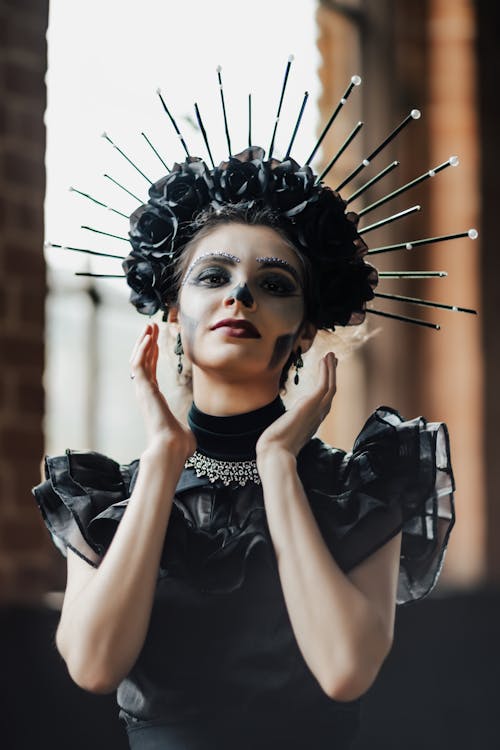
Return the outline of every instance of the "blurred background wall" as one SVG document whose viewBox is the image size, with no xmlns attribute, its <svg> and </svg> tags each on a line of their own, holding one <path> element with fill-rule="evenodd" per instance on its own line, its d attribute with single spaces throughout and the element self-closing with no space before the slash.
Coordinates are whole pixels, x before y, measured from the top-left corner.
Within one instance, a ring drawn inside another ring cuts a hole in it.
<svg viewBox="0 0 500 750">
<path fill-rule="evenodd" d="M 352 122 L 327 136 L 321 158 L 324 166 L 358 117 L 367 125 L 335 172 L 334 186 L 414 107 L 422 109 L 423 119 L 411 125 L 386 152 L 379 168 L 398 158 L 400 167 L 368 195 L 371 201 L 458 153 L 460 170 L 449 169 L 372 215 L 375 220 L 419 202 L 422 212 L 368 236 L 371 247 L 479 228 L 478 241 L 463 239 L 375 257 L 378 269 L 447 269 L 447 279 L 383 281 L 378 289 L 479 309 L 478 317 L 436 309 L 418 308 L 378 299 L 376 308 L 441 323 L 440 332 L 371 315 L 367 326 L 381 331 L 341 366 L 335 407 L 321 431 L 324 439 L 348 449 L 369 413 L 380 404 L 394 405 L 407 419 L 420 414 L 449 425 L 456 482 L 457 520 L 439 586 L 424 602 L 397 611 L 396 643 L 376 683 L 366 696 L 362 731 L 356 748 L 466 748 L 473 742 L 482 750 L 498 748 L 500 729 L 494 697 L 500 664 L 497 636 L 500 624 L 500 507 L 498 501 L 500 463 L 497 458 L 497 427 L 500 416 L 500 371 L 496 279 L 500 269 L 494 233 L 498 148 L 496 95 L 498 6 L 485 0 L 354 0 L 345 3 L 328 0 L 303 6 L 315 25 L 319 80 L 317 133 L 331 112 L 351 75 L 358 72 L 366 81 L 352 105 Z M 132 319 L 112 316 L 125 297 L 86 285 L 79 287 L 80 296 L 63 299 L 72 283 L 58 280 L 56 270 L 46 271 L 44 261 L 45 130 L 48 3 L 41 0 L 0 0 L 0 166 L 0 630 L 3 672 L 1 732 L 6 750 L 38 747 L 127 747 L 111 696 L 90 696 L 71 683 L 53 642 L 65 576 L 65 562 L 51 544 L 29 490 L 39 479 L 42 454 L 70 447 L 106 448 L 113 436 L 101 436 L 96 392 L 105 345 L 96 351 L 92 334 L 97 319 L 115 321 L 114 335 Z M 45 358 L 45 347 L 68 360 L 80 355 L 90 368 L 80 386 L 89 396 L 80 418 L 76 402 L 72 414 L 73 386 L 61 374 L 61 359 Z M 50 403 L 64 399 L 68 441 L 84 433 L 86 444 L 58 444 Z M 85 352 L 68 350 L 68 337 L 55 349 L 55 320 L 62 316 L 70 331 L 87 320 L 77 340 L 85 343 Z"/>
</svg>

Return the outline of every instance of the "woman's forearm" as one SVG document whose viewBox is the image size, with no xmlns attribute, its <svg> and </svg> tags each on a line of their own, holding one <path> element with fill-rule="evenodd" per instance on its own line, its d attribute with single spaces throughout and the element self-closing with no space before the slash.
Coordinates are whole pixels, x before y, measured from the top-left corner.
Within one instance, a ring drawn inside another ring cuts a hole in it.
<svg viewBox="0 0 500 750">
<path fill-rule="evenodd" d="M 100 564 L 81 592 L 64 605 L 56 637 L 56 643 L 74 680 L 83 687 L 96 692 L 111 692 L 130 671 L 144 643 L 151 614 L 161 554 L 172 505 L 173 494 L 185 459 L 172 451 L 147 451 L 141 456 L 138 477 L 127 507 L 115 533 L 113 540 Z"/>
<path fill-rule="evenodd" d="M 258 457 L 258 467 L 262 482 L 268 523 L 276 554 L 282 587 L 292 627 L 300 649 L 307 664 L 323 689 L 330 697 L 349 701 L 371 685 L 390 647 L 390 641 L 382 626 L 382 622 L 364 594 L 352 584 L 334 560 L 324 541 L 312 512 L 296 469 L 296 460 L 292 454 L 281 451 L 266 451 L 265 455 Z"/>
</svg>

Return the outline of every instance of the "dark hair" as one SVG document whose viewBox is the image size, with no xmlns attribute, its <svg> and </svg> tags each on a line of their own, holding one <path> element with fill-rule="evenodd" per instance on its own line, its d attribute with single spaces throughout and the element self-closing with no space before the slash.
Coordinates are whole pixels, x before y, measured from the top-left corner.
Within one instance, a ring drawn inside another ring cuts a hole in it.
<svg viewBox="0 0 500 750">
<path fill-rule="evenodd" d="M 313 322 L 311 312 L 313 308 L 312 289 L 312 271 L 310 261 L 300 250 L 293 238 L 289 235 L 280 220 L 279 214 L 270 207 L 246 202 L 232 204 L 226 204 L 219 208 L 211 206 L 200 212 L 191 223 L 187 231 L 188 240 L 181 248 L 176 258 L 173 276 L 172 293 L 170 304 L 177 304 L 181 281 L 189 265 L 191 258 L 190 248 L 194 246 L 196 242 L 209 234 L 215 227 L 225 224 L 238 224 L 269 227 L 278 233 L 282 238 L 295 252 L 301 262 L 302 270 L 305 309 L 302 323 L 309 321 Z M 289 370 L 295 359 L 293 351 L 284 366 L 280 378 L 280 389 L 284 388 Z"/>
</svg>

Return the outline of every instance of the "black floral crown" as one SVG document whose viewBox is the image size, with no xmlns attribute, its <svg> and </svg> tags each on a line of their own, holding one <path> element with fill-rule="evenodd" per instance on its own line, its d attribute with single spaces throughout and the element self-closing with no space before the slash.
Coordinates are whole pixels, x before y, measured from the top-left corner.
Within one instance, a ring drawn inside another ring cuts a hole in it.
<svg viewBox="0 0 500 750">
<path fill-rule="evenodd" d="M 317 327 L 326 329 L 363 323 L 366 312 L 438 329 L 438 324 L 367 307 L 366 303 L 376 297 L 469 313 L 476 310 L 409 297 L 374 292 L 381 277 L 427 278 L 448 275 L 442 271 L 388 271 L 378 273 L 375 267 L 366 261 L 366 255 L 395 251 L 462 237 L 477 238 L 477 231 L 473 229 L 450 235 L 413 240 L 369 250 L 362 235 L 420 209 L 414 206 L 358 230 L 358 222 L 361 217 L 446 168 L 459 164 L 455 155 L 356 213 L 346 210 L 348 205 L 399 165 L 394 161 L 361 186 L 346 201 L 338 193 L 362 172 L 383 149 L 411 122 L 421 116 L 415 109 L 332 191 L 322 181 L 361 129 L 364 123 L 357 123 L 339 150 L 319 176 L 315 175 L 309 165 L 334 121 L 355 87 L 361 83 L 359 76 L 353 76 L 306 162 L 301 167 L 290 155 L 308 97 L 306 92 L 285 157 L 281 162 L 273 156 L 275 138 L 292 58 L 287 63 L 270 147 L 267 156 L 263 148 L 251 145 L 251 99 L 249 95 L 249 147 L 232 156 L 220 67 L 217 71 L 229 158 L 215 167 L 206 133 L 197 104 L 195 112 L 212 166 L 208 167 L 204 160 L 190 154 L 184 139 L 159 90 L 158 95 L 186 153 L 185 162 L 174 164 L 170 170 L 146 135 L 141 133 L 168 173 L 150 185 L 148 201 L 135 210 L 130 217 L 129 238 L 132 249 L 127 257 L 73 247 L 67 249 L 121 259 L 127 283 L 131 289 L 130 301 L 141 314 L 152 315 L 162 309 L 165 320 L 168 307 L 176 300 L 175 280 L 178 260 L 197 227 L 196 220 L 208 207 L 218 211 L 225 206 L 240 204 L 271 209 L 280 227 L 310 263 L 313 287 L 311 316 Z M 105 137 L 142 176 L 147 177 L 105 133 Z M 73 188 L 76 192 L 107 208 L 107 204 Z M 119 274 L 96 274 L 84 272 L 77 275 L 115 277 Z M 93 229 L 100 234 L 116 236 Z M 118 187 L 130 192 L 114 180 Z"/>
<path fill-rule="evenodd" d="M 309 166 L 300 167 L 292 158 L 282 162 L 275 159 L 265 160 L 263 148 L 250 147 L 210 171 L 202 159 L 192 157 L 181 164 L 175 164 L 170 173 L 151 186 L 148 203 L 139 207 L 130 218 L 130 240 L 133 250 L 122 264 L 132 291 L 130 299 L 140 313 L 152 315 L 159 309 L 166 311 L 174 298 L 173 279 L 176 259 L 192 233 L 193 222 L 201 211 L 211 206 L 217 210 L 227 204 L 244 204 L 249 207 L 268 206 L 278 215 L 280 226 L 309 260 L 313 273 L 313 318 L 318 327 L 330 328 L 361 323 L 364 318 L 364 304 L 373 298 L 373 291 L 378 281 L 377 270 L 363 260 L 368 248 L 356 231 L 357 214 L 345 212 L 345 203 L 335 191 L 316 183 L 316 177 Z"/>
</svg>

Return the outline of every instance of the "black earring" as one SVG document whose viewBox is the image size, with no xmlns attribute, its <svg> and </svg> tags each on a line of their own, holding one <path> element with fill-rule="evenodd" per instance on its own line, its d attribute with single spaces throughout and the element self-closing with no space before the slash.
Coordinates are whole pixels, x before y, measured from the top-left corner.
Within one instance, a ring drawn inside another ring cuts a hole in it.
<svg viewBox="0 0 500 750">
<path fill-rule="evenodd" d="M 178 360 L 177 369 L 178 373 L 181 374 L 183 369 L 182 356 L 184 352 L 182 345 L 181 336 L 178 332 L 174 352 L 178 356 Z"/>
<path fill-rule="evenodd" d="M 302 352 L 301 347 L 298 347 L 294 364 L 296 370 L 294 378 L 294 385 L 298 385 L 299 381 L 299 377 L 298 370 L 303 367 Z"/>
</svg>

